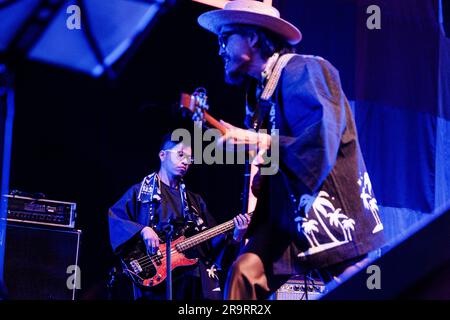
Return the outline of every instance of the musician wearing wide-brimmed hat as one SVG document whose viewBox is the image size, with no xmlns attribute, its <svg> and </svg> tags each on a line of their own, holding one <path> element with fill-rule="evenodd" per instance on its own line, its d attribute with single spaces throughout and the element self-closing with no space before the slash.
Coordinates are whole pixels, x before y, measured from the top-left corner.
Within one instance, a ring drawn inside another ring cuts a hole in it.
<svg viewBox="0 0 450 320">
<path fill-rule="evenodd" d="M 225 299 L 265 299 L 291 276 L 317 270 L 325 282 L 339 279 L 362 266 L 370 252 L 380 247 L 384 243 L 383 229 L 371 184 L 359 146 L 356 128 L 348 101 L 342 89 L 338 72 L 328 61 L 318 57 L 294 54 L 294 46 L 302 40 L 302 34 L 298 28 L 281 18 L 277 9 L 272 6 L 270 1 L 235 0 L 227 3 L 224 8 L 203 13 L 198 19 L 200 26 L 217 35 L 219 42 L 219 54 L 224 62 L 225 75 L 227 83 L 248 86 L 246 126 L 253 128 L 267 128 L 269 133 L 254 133 L 223 122 L 228 131 L 224 138 L 228 143 L 252 145 L 260 150 L 270 150 L 276 143 L 279 148 L 279 163 L 276 171 L 263 177 L 262 166 L 253 190 L 258 199 L 254 217 L 248 231 L 248 242 L 231 268 L 225 290 Z"/>
</svg>

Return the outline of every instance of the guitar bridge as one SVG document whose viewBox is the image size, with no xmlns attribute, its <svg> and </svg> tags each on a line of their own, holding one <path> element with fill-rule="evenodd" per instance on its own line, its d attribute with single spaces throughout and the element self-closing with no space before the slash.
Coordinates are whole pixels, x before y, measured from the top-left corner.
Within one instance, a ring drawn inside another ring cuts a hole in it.
<svg viewBox="0 0 450 320">
<path fill-rule="evenodd" d="M 136 260 L 132 260 L 131 262 L 130 260 L 130 265 L 132 268 L 134 273 L 139 273 L 143 271 L 143 270 L 138 261 Z"/>
</svg>

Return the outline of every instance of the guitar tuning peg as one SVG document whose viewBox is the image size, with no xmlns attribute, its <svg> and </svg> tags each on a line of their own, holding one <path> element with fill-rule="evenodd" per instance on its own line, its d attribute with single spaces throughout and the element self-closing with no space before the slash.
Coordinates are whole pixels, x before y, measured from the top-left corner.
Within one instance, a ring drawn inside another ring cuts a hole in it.
<svg viewBox="0 0 450 320">
<path fill-rule="evenodd" d="M 209 110 L 209 105 L 208 107 L 207 100 L 208 98 L 206 89 L 202 87 L 200 87 L 196 89 L 192 95 L 192 100 L 195 100 L 195 105 L 199 107 L 200 109 L 205 110 Z"/>
<path fill-rule="evenodd" d="M 199 95 L 206 96 L 207 94 L 207 92 L 205 88 L 203 87 L 199 87 L 194 91 L 194 95 Z"/>
</svg>

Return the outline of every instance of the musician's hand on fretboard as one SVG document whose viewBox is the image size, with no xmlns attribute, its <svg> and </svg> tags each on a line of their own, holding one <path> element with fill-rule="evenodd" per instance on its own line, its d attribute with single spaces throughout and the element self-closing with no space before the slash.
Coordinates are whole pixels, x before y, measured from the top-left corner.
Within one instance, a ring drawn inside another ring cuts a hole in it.
<svg viewBox="0 0 450 320">
<path fill-rule="evenodd" d="M 236 145 L 249 145 L 250 149 L 254 148 L 259 150 L 263 153 L 270 148 L 271 140 L 271 136 L 266 133 L 256 132 L 251 130 L 247 130 L 236 127 L 222 120 L 221 119 L 220 124 L 227 130 L 219 142 L 225 142 L 229 144 Z"/>
<path fill-rule="evenodd" d="M 233 218 L 233 221 L 235 226 L 233 234 L 233 240 L 236 242 L 241 242 L 244 237 L 250 223 L 251 219 L 250 215 L 246 214 L 240 214 Z"/>
</svg>

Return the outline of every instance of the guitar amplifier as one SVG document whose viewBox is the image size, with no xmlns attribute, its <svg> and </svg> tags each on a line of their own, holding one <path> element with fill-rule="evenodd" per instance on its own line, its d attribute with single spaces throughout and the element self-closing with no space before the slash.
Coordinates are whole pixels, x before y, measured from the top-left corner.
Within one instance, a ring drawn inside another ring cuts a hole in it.
<svg viewBox="0 0 450 320">
<path fill-rule="evenodd" d="M 8 221 L 29 223 L 70 228 L 75 228 L 76 208 L 76 203 L 34 198 L 14 195 L 4 195 L 2 201 L 7 202 L 7 219 Z"/>
<path fill-rule="evenodd" d="M 268 300 L 317 300 L 321 298 L 326 292 L 326 287 L 322 281 L 317 279 L 313 279 L 309 277 L 306 278 L 306 287 L 305 284 L 305 279 L 303 275 L 293 277 L 281 286 Z"/>
</svg>

